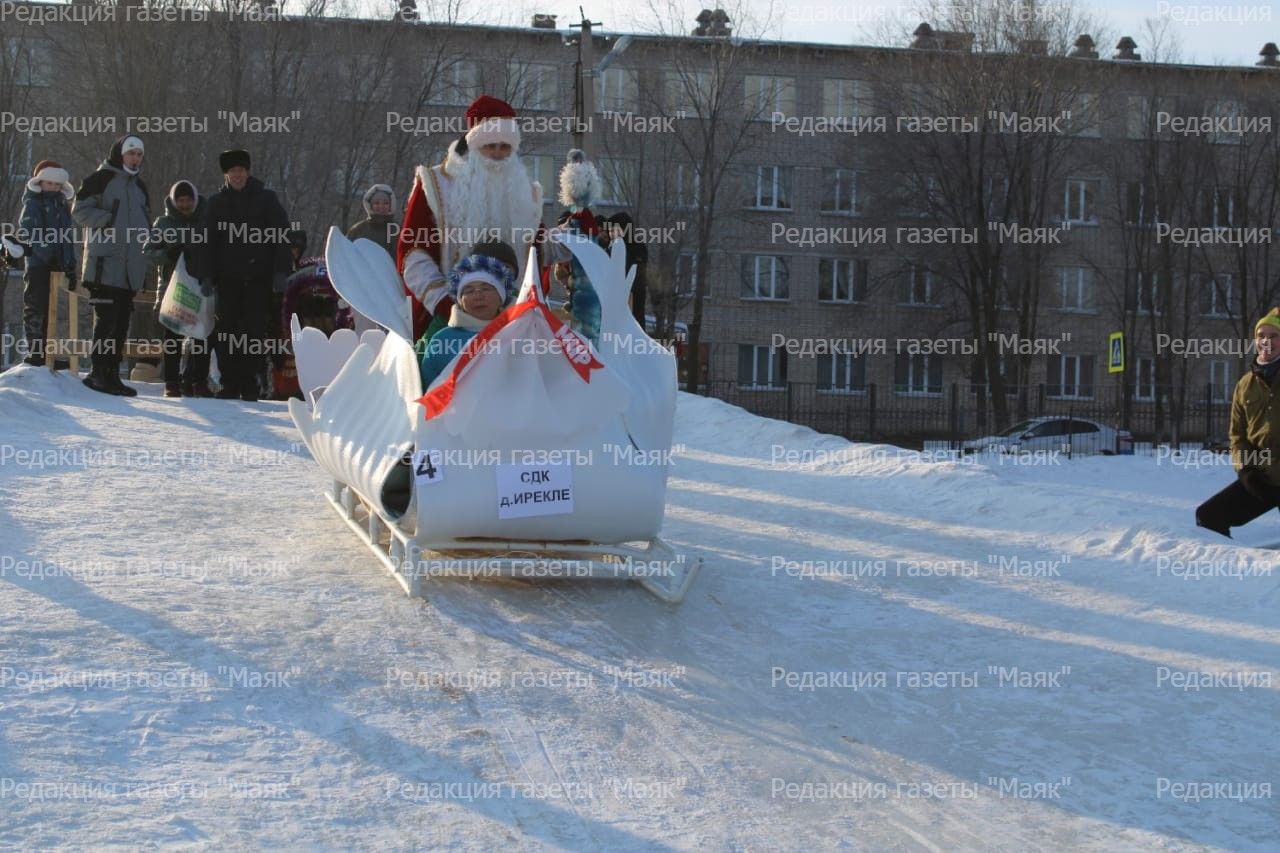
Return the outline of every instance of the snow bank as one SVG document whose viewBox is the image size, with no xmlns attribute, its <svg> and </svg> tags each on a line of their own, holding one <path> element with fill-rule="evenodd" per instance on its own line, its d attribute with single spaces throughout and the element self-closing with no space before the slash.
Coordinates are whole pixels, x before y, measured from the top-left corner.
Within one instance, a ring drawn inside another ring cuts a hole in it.
<svg viewBox="0 0 1280 853">
<path fill-rule="evenodd" d="M 432 580 L 427 603 L 403 599 L 318 498 L 325 477 L 304 452 L 281 404 L 164 399 L 149 385 L 133 401 L 93 394 L 71 378 L 19 367 L 0 380 L 0 846 L 267 846 L 592 849 L 890 847 L 915 849 L 1268 847 L 1275 834 L 1277 700 L 1280 630 L 1272 552 L 1224 541 L 1191 526 L 1193 506 L 1231 478 L 1227 468 L 1144 458 L 1087 459 L 1033 467 L 991 459 L 946 463 L 886 446 L 860 445 L 751 415 L 719 401 L 680 395 L 664 537 L 707 561 L 684 606 L 669 609 L 632 585 Z M 1280 513 L 1241 533 L 1254 546 L 1280 540 Z"/>
</svg>

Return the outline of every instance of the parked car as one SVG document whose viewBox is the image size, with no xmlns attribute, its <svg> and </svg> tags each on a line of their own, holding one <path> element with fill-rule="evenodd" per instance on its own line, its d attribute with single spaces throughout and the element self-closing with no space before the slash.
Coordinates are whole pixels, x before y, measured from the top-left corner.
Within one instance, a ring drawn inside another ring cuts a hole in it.
<svg viewBox="0 0 1280 853">
<path fill-rule="evenodd" d="M 1060 416 L 1036 418 L 1020 422 L 999 433 L 965 441 L 962 445 L 962 452 L 968 454 L 979 452 L 1027 453 L 1033 452 L 1046 453 L 1053 451 L 1075 455 L 1132 453 L 1132 436 L 1128 431 L 1120 430 L 1093 420 Z"/>
</svg>

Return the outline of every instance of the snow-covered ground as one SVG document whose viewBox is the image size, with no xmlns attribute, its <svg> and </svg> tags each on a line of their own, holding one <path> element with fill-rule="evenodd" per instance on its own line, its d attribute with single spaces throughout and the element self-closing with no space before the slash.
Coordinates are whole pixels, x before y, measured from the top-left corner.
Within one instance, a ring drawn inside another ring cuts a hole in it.
<svg viewBox="0 0 1280 853">
<path fill-rule="evenodd" d="M 1099 458 L 1036 464 L 935 462 L 891 447 L 852 444 L 699 397 L 680 396 L 665 537 L 706 565 L 682 607 L 665 606 L 633 584 L 429 580 L 427 602 L 405 599 L 319 496 L 326 479 L 302 449 L 282 404 L 162 399 L 152 384 L 134 401 L 93 394 L 69 377 L 21 367 L 0 376 L 0 847 L 185 845 L 199 847 L 663 849 L 1172 849 L 1206 847 L 1273 850 L 1280 830 L 1280 572 L 1270 572 L 1280 553 L 1255 546 L 1280 543 L 1280 513 L 1255 522 L 1233 543 L 1193 527 L 1193 506 L 1232 478 L 1216 459 Z"/>
</svg>

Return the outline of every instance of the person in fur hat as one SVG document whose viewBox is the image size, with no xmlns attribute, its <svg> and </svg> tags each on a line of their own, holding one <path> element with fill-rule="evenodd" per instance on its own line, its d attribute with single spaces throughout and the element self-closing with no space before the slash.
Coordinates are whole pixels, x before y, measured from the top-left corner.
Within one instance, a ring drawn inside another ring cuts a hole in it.
<svg viewBox="0 0 1280 853">
<path fill-rule="evenodd" d="M 205 201 L 191 181 L 181 179 L 172 186 L 165 200 L 165 213 L 158 217 L 153 224 L 143 251 L 159 271 L 155 307 L 158 312 L 179 259 L 185 254 L 188 267 L 195 264 L 195 247 L 204 243 Z M 163 362 L 164 397 L 196 396 L 200 398 L 213 396 L 208 384 L 210 362 L 210 346 L 208 340 L 192 340 L 185 370 L 181 366 L 184 337 L 161 325 L 164 343 Z"/>
<path fill-rule="evenodd" d="M 424 388 L 430 385 L 465 347 L 468 341 L 496 317 L 515 294 L 517 259 L 514 251 L 505 243 L 494 241 L 478 244 L 449 271 L 448 284 L 451 306 L 448 324 L 432 335 L 423 349 L 420 364 Z"/>
<path fill-rule="evenodd" d="M 44 160 L 36 165 L 31 179 L 26 183 L 17 237 L 27 247 L 24 277 L 23 313 L 27 352 L 24 363 L 43 367 L 46 358 L 45 347 L 48 331 L 48 301 L 50 297 L 50 273 L 59 271 L 68 275 L 68 288 L 74 291 L 76 284 L 75 234 L 69 204 L 75 195 L 67 171 L 56 161 Z"/>
<path fill-rule="evenodd" d="M 366 218 L 352 225 L 346 233 L 347 238 L 353 241 L 357 239 L 368 239 L 382 246 L 394 259 L 399 228 L 393 216 L 396 201 L 394 192 L 388 184 L 374 184 L 363 195 L 362 204 L 366 214 Z"/>
<path fill-rule="evenodd" d="M 121 381 L 119 374 L 129 327 L 134 294 L 145 287 L 148 263 L 142 249 L 151 221 L 148 190 L 140 174 L 144 156 L 144 143 L 138 136 L 129 135 L 117 139 L 100 168 L 85 179 L 76 193 L 72 216 L 77 224 L 87 229 L 80 277 L 90 294 L 94 313 L 92 369 L 84 384 L 93 390 L 120 396 L 136 396 L 136 390 Z"/>
<path fill-rule="evenodd" d="M 482 94 L 466 110 L 467 133 L 450 145 L 443 163 L 417 167 L 397 245 L 396 258 L 407 291 L 413 298 L 415 340 L 438 329 L 448 321 L 453 303 L 445 275 L 463 256 L 469 246 L 491 234 L 514 248 L 518 263 L 517 281 L 522 277 L 530 245 L 542 246 L 542 187 L 530 178 L 518 155 L 521 138 L 516 113 L 507 102 Z"/>
<path fill-rule="evenodd" d="M 206 218 L 207 240 L 200 253 L 199 271 L 195 273 L 209 292 L 216 293 L 217 316 L 213 342 L 223 385 L 215 396 L 220 399 L 237 399 L 255 403 L 262 393 L 261 376 L 265 373 L 267 340 L 277 338 L 271 319 L 279 313 L 272 310 L 273 293 L 282 293 L 293 266 L 290 244 L 283 237 L 291 229 L 287 213 L 274 192 L 251 173 L 251 156 L 245 149 L 230 149 L 219 154 L 219 165 L 224 177 L 223 185 L 209 198 Z"/>
</svg>

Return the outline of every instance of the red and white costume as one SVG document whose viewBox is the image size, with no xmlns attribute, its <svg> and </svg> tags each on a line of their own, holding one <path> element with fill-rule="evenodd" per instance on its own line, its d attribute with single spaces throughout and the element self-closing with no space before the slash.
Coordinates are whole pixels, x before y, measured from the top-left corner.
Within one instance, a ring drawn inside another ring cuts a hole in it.
<svg viewBox="0 0 1280 853">
<path fill-rule="evenodd" d="M 514 110 L 503 101 L 482 94 L 468 107 L 465 153 L 458 153 L 458 140 L 451 144 L 443 164 L 417 167 L 397 245 L 396 260 L 407 292 L 414 298 L 414 338 L 422 335 L 434 314 L 448 314 L 452 306 L 446 282 L 447 271 L 478 241 L 498 239 L 512 246 L 521 265 L 517 281 L 522 279 L 530 245 L 542 244 L 542 187 L 530 178 L 518 156 L 520 133 Z M 494 160 L 481 153 L 482 145 L 504 142 L 512 146 L 512 154 L 504 160 Z"/>
</svg>

